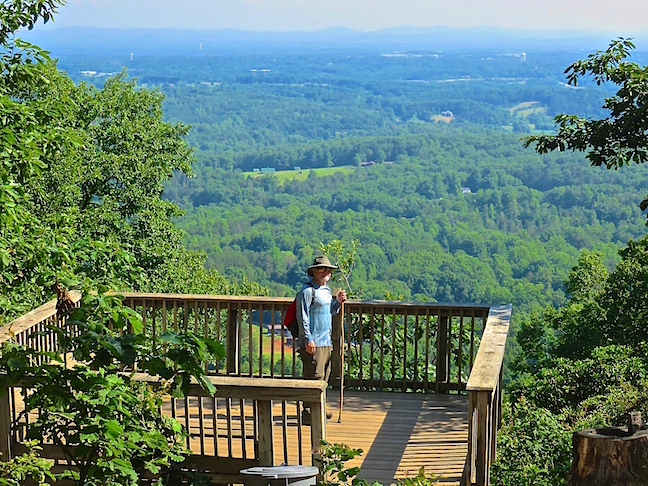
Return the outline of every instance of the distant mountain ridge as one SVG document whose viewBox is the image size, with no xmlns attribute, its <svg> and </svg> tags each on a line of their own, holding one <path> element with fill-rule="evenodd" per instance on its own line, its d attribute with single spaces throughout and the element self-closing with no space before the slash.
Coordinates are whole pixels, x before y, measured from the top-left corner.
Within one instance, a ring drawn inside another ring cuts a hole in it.
<svg viewBox="0 0 648 486">
<path fill-rule="evenodd" d="M 611 39 L 621 36 L 632 36 L 626 33 L 608 33 L 581 31 L 541 31 L 517 30 L 487 27 L 464 28 L 403 26 L 370 32 L 364 32 L 342 27 L 336 27 L 314 32 L 262 32 L 225 29 L 211 31 L 201 30 L 147 29 L 106 29 L 77 27 L 44 29 L 22 32 L 21 37 L 51 51 L 54 56 L 129 55 L 217 55 L 282 52 L 299 52 L 377 50 L 384 51 L 418 50 L 450 51 L 465 50 L 495 50 L 517 52 L 524 52 L 556 50 L 582 50 L 589 51 L 605 48 Z M 635 33 L 634 37 L 639 49 L 648 41 L 648 30 Z"/>
</svg>

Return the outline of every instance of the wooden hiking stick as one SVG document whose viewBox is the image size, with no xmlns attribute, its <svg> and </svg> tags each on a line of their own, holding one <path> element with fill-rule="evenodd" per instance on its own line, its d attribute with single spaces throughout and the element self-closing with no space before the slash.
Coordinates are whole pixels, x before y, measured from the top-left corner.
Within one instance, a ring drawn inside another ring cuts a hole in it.
<svg viewBox="0 0 648 486">
<path fill-rule="evenodd" d="M 340 391 L 339 406 L 338 423 L 342 423 L 341 422 L 343 407 L 343 401 L 344 379 L 344 336 L 344 303 L 342 303 L 340 310 L 340 336 L 339 340 L 340 348 Z"/>
</svg>

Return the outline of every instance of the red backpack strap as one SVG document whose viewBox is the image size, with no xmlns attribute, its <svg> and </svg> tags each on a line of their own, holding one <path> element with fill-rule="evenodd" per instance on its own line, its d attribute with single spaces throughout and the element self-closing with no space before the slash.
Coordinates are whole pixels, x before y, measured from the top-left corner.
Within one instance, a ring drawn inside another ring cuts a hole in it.
<svg viewBox="0 0 648 486">
<path fill-rule="evenodd" d="M 284 326 L 286 326 L 292 322 L 296 320 L 297 299 L 294 299 L 292 303 L 290 304 L 285 313 L 283 322 Z"/>
</svg>

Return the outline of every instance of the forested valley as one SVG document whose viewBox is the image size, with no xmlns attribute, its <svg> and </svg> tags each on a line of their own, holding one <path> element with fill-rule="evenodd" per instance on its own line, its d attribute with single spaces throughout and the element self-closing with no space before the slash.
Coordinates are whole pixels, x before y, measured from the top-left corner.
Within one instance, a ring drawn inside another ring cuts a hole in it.
<svg viewBox="0 0 648 486">
<path fill-rule="evenodd" d="M 350 280 L 357 297 L 484 303 L 513 302 L 515 329 L 529 312 L 566 303 L 565 282 L 583 250 L 600 252 L 608 270 L 619 261 L 618 249 L 645 234 L 645 220 L 639 208 L 648 174 L 642 165 L 614 171 L 591 167 L 582 153 L 558 152 L 540 156 L 521 142 L 523 136 L 553 131 L 553 117 L 562 112 L 597 118 L 605 114 L 601 106 L 612 87 L 584 78 L 577 87 L 565 85 L 564 69 L 581 54 L 570 52 L 380 52 L 370 51 L 343 53 L 324 50 L 317 52 L 180 57 L 149 57 L 131 60 L 62 58 L 59 62 L 75 80 L 101 84 L 106 77 L 81 75 L 82 70 L 115 70 L 122 65 L 142 85 L 159 89 L 165 95 L 164 118 L 191 125 L 187 138 L 196 158 L 191 179 L 180 174 L 166 183 L 164 196 L 186 212 L 174 222 L 184 232 L 187 248 L 206 254 L 206 265 L 235 282 L 244 279 L 260 283 L 276 295 L 292 295 L 304 279 L 304 271 L 322 243 L 338 240 L 348 247 L 357 239 L 356 266 Z M 264 167 L 277 171 L 273 174 L 254 173 Z"/>
<path fill-rule="evenodd" d="M 192 125 L 186 139 L 195 150 L 194 178 L 176 177 L 166 184 L 165 197 L 179 205 L 186 213 L 175 221 L 184 232 L 188 248 L 206 253 L 207 265 L 236 281 L 244 277 L 268 287 L 276 295 L 291 295 L 303 279 L 304 269 L 321 243 L 338 240 L 347 245 L 357 238 L 357 265 L 350 279 L 359 296 L 369 298 L 401 297 L 405 299 L 466 302 L 512 302 L 517 313 L 565 303 L 564 281 L 583 249 L 602 251 L 609 269 L 618 261 L 617 249 L 646 230 L 639 206 L 647 172 L 641 166 L 612 172 L 590 167 L 581 153 L 564 152 L 541 156 L 523 146 L 520 137 L 553 129 L 553 117 L 561 111 L 586 116 L 600 116 L 609 87 L 585 81 L 575 89 L 564 84 L 564 67 L 575 59 L 574 53 L 465 53 L 385 53 L 369 51 L 342 55 L 336 52 L 183 58 L 152 58 L 124 62 L 140 83 L 157 86 L 165 95 L 165 118 Z M 101 78 L 80 76 L 81 69 L 100 68 L 102 62 L 66 58 L 59 62 L 78 78 L 101 82 Z M 253 173 L 270 167 L 276 174 Z"/>
<path fill-rule="evenodd" d="M 5 165 L 1 167 L 0 297 L 4 322 L 48 298 L 57 283 L 90 289 L 291 295 L 305 278 L 305 270 L 322 246 L 334 242 L 354 249 L 353 297 L 486 304 L 513 303 L 514 314 L 506 365 L 507 405 L 493 477 L 496 484 L 562 484 L 570 465 L 570 433 L 579 427 L 620 424 L 629 409 L 646 411 L 645 295 L 648 267 L 645 216 L 639 207 L 648 186 L 647 168 L 633 163 L 615 170 L 592 166 L 584 153 L 567 149 L 540 155 L 521 138 L 555 134 L 554 116 L 564 113 L 596 118 L 605 117 L 604 98 L 614 95 L 613 87 L 584 78 L 576 86 L 566 83 L 564 70 L 584 52 L 519 52 L 357 51 L 300 51 L 293 47 L 286 51 L 212 56 L 90 57 L 60 56 L 57 65 L 39 50 L 29 51 L 38 69 L 36 77 L 27 62 L 2 58 L 6 66 L 13 65 L 23 77 L 5 76 L 4 99 L 11 114 L 4 122 Z M 638 50 L 633 59 L 646 59 Z"/>
<path fill-rule="evenodd" d="M 610 174 L 606 170 L 589 168 L 583 159 L 568 153 L 541 157 L 523 150 L 517 136 L 482 130 L 467 131 L 442 127 L 424 135 L 372 142 L 375 149 L 391 154 L 395 143 L 406 152 L 391 160 L 328 176 L 309 175 L 307 179 L 279 182 L 271 174 L 254 178 L 217 168 L 196 169 L 197 177 L 169 187 L 167 193 L 188 211 L 177 223 L 186 232 L 189 249 L 206 251 L 210 263 L 227 275 L 240 278 L 244 275 L 286 294 L 303 278 L 302 272 L 320 242 L 359 240 L 357 264 L 351 279 L 366 298 L 383 298 L 388 294 L 410 299 L 455 302 L 513 302 L 518 310 L 525 311 L 563 304 L 565 296 L 563 284 L 581 249 L 602 250 L 611 266 L 616 260 L 617 247 L 645 230 L 638 205 L 647 173 L 641 169 Z"/>
</svg>

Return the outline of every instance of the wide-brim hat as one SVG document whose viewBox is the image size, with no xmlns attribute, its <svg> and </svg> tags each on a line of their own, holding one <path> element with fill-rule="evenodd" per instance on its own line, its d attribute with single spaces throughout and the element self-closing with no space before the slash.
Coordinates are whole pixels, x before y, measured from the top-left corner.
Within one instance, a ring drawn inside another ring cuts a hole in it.
<svg viewBox="0 0 648 486">
<path fill-rule="evenodd" d="M 312 273 L 314 268 L 329 268 L 332 270 L 339 268 L 336 266 L 331 264 L 329 260 L 326 256 L 319 256 L 314 259 L 313 264 L 309 267 L 307 271 L 308 275 L 312 277 L 314 273 Z"/>
</svg>

